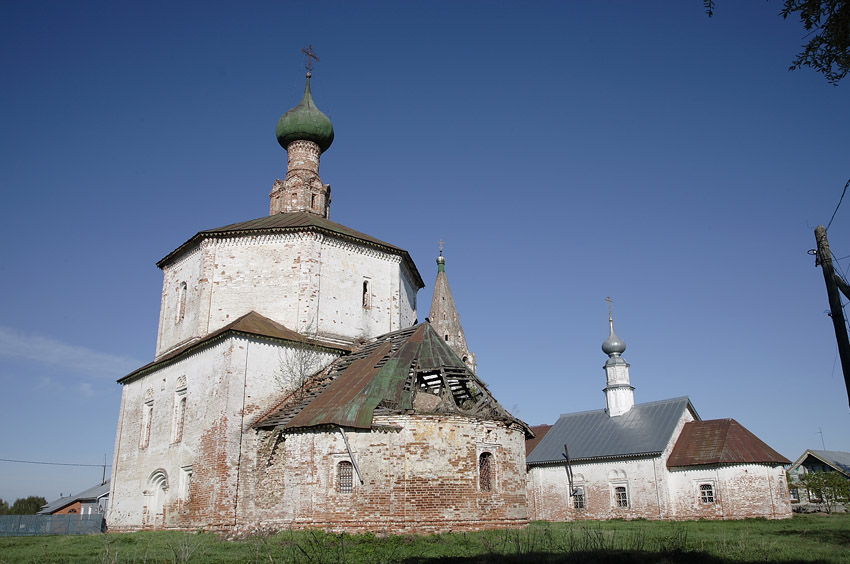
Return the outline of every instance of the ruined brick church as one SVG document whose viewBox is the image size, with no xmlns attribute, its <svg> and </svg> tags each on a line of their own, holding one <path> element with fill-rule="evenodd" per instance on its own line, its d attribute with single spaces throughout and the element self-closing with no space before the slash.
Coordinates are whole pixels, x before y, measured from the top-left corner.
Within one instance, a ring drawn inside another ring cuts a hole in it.
<svg viewBox="0 0 850 564">
<path fill-rule="evenodd" d="M 312 100 L 309 72 L 303 98 L 277 124 L 277 139 L 289 156 L 286 177 L 273 183 L 269 216 L 199 232 L 157 263 L 164 275 L 155 360 L 120 379 L 123 388 L 114 458 L 109 524 L 111 530 L 154 528 L 200 528 L 229 531 L 298 527 L 404 532 L 424 532 L 520 526 L 528 522 L 524 443 L 532 435 L 526 424 L 507 413 L 477 376 L 445 275 L 445 260 L 440 253 L 430 322 L 417 323 L 417 293 L 425 284 L 407 251 L 330 220 L 331 189 L 319 176 L 320 155 L 333 143 L 333 125 Z"/>
<path fill-rule="evenodd" d="M 157 263 L 164 276 L 156 352 L 153 361 L 120 379 L 122 394 L 113 464 L 108 522 L 111 531 L 149 528 L 202 529 L 245 533 L 257 530 L 314 527 L 336 530 L 422 533 L 524 526 L 531 519 L 789 517 L 782 457 L 733 420 L 702 421 L 687 398 L 635 405 L 622 343 L 612 329 L 606 343 L 607 409 L 563 416 L 555 425 L 532 429 L 501 407 L 477 374 L 475 356 L 469 351 L 440 254 L 429 319 L 417 322 L 417 293 L 425 283 L 407 251 L 330 220 L 331 189 L 319 176 L 320 156 L 333 144 L 333 124 L 313 103 L 308 71 L 303 99 L 277 122 L 277 138 L 288 157 L 286 177 L 273 183 L 269 216 L 198 232 Z"/>
</svg>

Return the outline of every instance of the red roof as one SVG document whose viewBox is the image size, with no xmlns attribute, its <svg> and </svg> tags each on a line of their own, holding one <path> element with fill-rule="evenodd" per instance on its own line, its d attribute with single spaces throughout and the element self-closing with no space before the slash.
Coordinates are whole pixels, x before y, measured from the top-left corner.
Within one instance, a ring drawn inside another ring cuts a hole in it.
<svg viewBox="0 0 850 564">
<path fill-rule="evenodd" d="M 526 449 L 526 456 L 529 455 L 552 427 L 552 425 L 542 424 L 544 425 L 531 426 L 530 428 L 535 437 L 527 439 L 525 443 Z"/>
<path fill-rule="evenodd" d="M 718 419 L 703 421 L 693 421 L 686 423 L 667 461 L 667 468 L 715 464 L 756 463 L 790 464 L 789 460 L 774 450 L 739 423 L 733 419 Z"/>
<path fill-rule="evenodd" d="M 125 384 L 154 369 L 183 357 L 187 353 L 207 344 L 229 333 L 238 333 L 284 341 L 306 343 L 326 349 L 350 352 L 351 348 L 343 345 L 328 343 L 319 340 L 306 337 L 258 313 L 252 311 L 234 320 L 229 324 L 207 335 L 200 340 L 191 342 L 178 348 L 135 370 L 117 381 L 118 383 Z"/>
</svg>

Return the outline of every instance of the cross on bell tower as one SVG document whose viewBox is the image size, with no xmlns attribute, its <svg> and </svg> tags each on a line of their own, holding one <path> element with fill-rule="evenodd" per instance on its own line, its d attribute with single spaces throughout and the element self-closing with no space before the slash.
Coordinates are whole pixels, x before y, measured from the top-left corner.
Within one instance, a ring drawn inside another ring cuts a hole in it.
<svg viewBox="0 0 850 564">
<path fill-rule="evenodd" d="M 308 72 L 308 76 L 310 78 L 313 67 L 313 59 L 317 62 L 320 61 L 319 57 L 315 53 L 311 44 L 307 48 L 302 48 L 301 51 L 306 57 L 306 61 L 305 66 Z"/>
</svg>

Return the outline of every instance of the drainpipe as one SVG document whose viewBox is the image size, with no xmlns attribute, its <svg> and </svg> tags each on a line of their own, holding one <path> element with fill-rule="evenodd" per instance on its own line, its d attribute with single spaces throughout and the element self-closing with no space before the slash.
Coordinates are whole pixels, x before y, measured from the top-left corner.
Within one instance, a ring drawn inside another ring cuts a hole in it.
<svg viewBox="0 0 850 564">
<path fill-rule="evenodd" d="M 356 460 L 354 456 L 345 432 L 343 427 L 339 425 L 339 428 L 346 446 L 346 448 L 359 481 L 362 486 L 364 482 Z"/>
</svg>

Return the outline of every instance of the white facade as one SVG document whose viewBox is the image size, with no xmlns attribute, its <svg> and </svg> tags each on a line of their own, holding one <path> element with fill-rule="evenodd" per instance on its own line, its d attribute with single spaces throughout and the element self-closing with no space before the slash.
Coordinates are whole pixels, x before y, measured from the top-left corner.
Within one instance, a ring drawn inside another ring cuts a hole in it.
<svg viewBox="0 0 850 564">
<path fill-rule="evenodd" d="M 557 521 L 583 519 L 639 518 L 656 519 L 670 518 L 671 503 L 668 472 L 666 462 L 685 423 L 695 420 L 695 414 L 688 408 L 682 414 L 665 449 L 660 455 L 572 463 L 573 489 L 579 488 L 583 497 L 583 507 L 576 508 L 575 497 L 570 495 L 569 486 L 564 465 L 560 464 L 528 467 L 528 490 L 531 519 Z M 625 488 L 625 504 L 616 496 L 620 487 Z"/>
<path fill-rule="evenodd" d="M 205 239 L 163 267 L 164 278 L 156 354 L 157 358 L 187 343 L 198 340 L 252 311 L 256 312 L 293 330 L 328 341 L 346 343 L 369 338 L 412 325 L 416 320 L 416 283 L 399 255 L 314 232 L 298 232 Z"/>
<path fill-rule="evenodd" d="M 730 519 L 754 517 L 777 518 L 788 518 L 791 514 L 791 506 L 785 471 L 783 465 L 745 464 L 731 464 L 669 470 L 669 488 L 671 500 L 671 517 L 681 519 L 711 518 Z"/>
<path fill-rule="evenodd" d="M 301 350 L 285 343 L 234 335 L 201 346 L 198 350 L 124 384 L 114 456 L 109 525 L 113 528 L 135 528 L 166 525 L 188 508 L 191 481 L 201 479 L 216 486 L 197 495 L 210 496 L 207 505 L 213 507 L 229 506 L 235 509 L 236 481 L 246 420 L 277 401 L 298 385 L 295 381 L 288 384 L 282 365 L 292 362 L 291 357 Z M 317 365 L 329 364 L 337 355 L 326 351 L 317 351 L 314 356 Z"/>
</svg>

